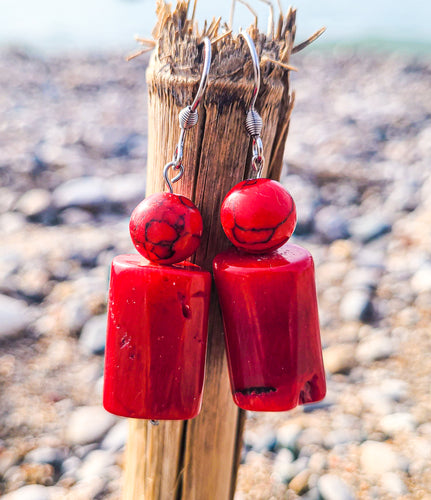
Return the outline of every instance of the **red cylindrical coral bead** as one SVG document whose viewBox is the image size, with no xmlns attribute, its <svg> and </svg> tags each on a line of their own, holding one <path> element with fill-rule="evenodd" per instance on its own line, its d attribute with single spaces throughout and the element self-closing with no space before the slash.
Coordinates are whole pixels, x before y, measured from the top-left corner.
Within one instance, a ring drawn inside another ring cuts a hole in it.
<svg viewBox="0 0 431 500">
<path fill-rule="evenodd" d="M 231 384 L 234 401 L 243 409 L 258 411 L 281 411 L 288 410 L 300 404 L 318 401 L 325 396 L 326 387 L 321 348 L 313 260 L 308 251 L 298 246 L 287 243 L 277 251 L 257 257 L 233 248 L 216 256 L 213 267 L 223 318 Z"/>
<path fill-rule="evenodd" d="M 147 261 L 138 255 L 121 255 L 114 258 L 111 268 L 103 402 L 105 409 L 114 414 L 127 417 L 149 419 L 190 419 L 197 415 L 201 408 L 207 335 L 208 312 L 211 286 L 211 274 L 190 263 L 172 266 L 160 266 Z"/>
<path fill-rule="evenodd" d="M 221 209 L 221 221 L 224 231 L 231 242 L 237 247 L 252 253 L 261 253 L 273 250 L 284 244 L 293 233 L 296 223 L 296 210 L 294 202 L 291 196 L 281 184 L 276 181 L 262 178 L 242 181 L 229 191 L 224 200 Z"/>
<path fill-rule="evenodd" d="M 171 264 L 180 262 L 192 255 L 199 245 L 203 227 L 202 218 L 198 209 L 189 199 L 183 196 L 170 193 L 157 193 L 148 197 L 139 204 L 132 213 L 129 227 L 132 240 L 138 252 L 151 261 L 162 264 Z"/>
</svg>

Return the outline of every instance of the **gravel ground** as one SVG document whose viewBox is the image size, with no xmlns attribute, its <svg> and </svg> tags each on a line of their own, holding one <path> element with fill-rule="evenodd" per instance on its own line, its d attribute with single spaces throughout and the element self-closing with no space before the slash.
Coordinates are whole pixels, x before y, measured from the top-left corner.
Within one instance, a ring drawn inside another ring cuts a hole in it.
<svg viewBox="0 0 431 500">
<path fill-rule="evenodd" d="M 297 202 L 299 220 L 295 240 L 313 253 L 316 265 L 328 395 L 323 402 L 280 414 L 249 413 L 235 500 L 302 499 L 431 499 L 431 359 L 431 176 L 431 59 L 396 54 L 310 53 L 296 56 L 294 63 L 301 70 L 294 77 L 297 98 L 286 153 L 286 166 L 282 180 Z M 0 53 L 0 231 L 2 238 L 0 249 L 0 492 L 6 500 L 119 499 L 127 421 L 108 415 L 101 407 L 107 269 L 113 255 L 133 251 L 127 230 L 128 216 L 145 191 L 146 114 L 145 59 L 126 64 L 121 57 L 82 56 L 47 59 L 16 51 Z"/>
</svg>

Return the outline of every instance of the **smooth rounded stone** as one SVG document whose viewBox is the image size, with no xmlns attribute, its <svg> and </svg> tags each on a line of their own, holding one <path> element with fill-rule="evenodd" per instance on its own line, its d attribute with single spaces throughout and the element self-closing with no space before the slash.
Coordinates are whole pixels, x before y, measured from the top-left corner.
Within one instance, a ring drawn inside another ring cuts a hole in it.
<svg viewBox="0 0 431 500">
<path fill-rule="evenodd" d="M 99 208 L 106 204 L 108 199 L 105 179 L 93 176 L 74 178 L 67 181 L 58 186 L 53 192 L 52 197 L 54 205 L 59 209 L 63 209 L 69 207 Z"/>
<path fill-rule="evenodd" d="M 106 336 L 106 329 L 107 321 L 106 314 L 102 314 L 91 318 L 91 319 L 86 322 L 82 330 L 79 340 L 79 344 L 82 350 L 88 354 L 103 354 L 105 350 Z"/>
<path fill-rule="evenodd" d="M 90 480 L 96 477 L 109 478 L 109 467 L 115 464 L 115 457 L 109 451 L 99 450 L 94 450 L 88 454 L 76 474 L 78 480 Z"/>
<path fill-rule="evenodd" d="M 352 344 L 335 344 L 324 349 L 323 354 L 324 366 L 326 371 L 331 374 L 342 373 L 347 373 L 356 365 L 355 352 L 356 347 Z"/>
<path fill-rule="evenodd" d="M 66 437 L 68 442 L 73 445 L 83 445 L 100 441 L 117 420 L 114 416 L 105 411 L 102 406 L 88 406 L 77 408 L 70 417 L 66 431 Z"/>
<path fill-rule="evenodd" d="M 51 500 L 51 492 L 52 490 L 48 487 L 43 486 L 34 484 L 35 485 L 30 485 L 24 486 L 14 491 L 7 494 L 2 497 L 3 500 Z"/>
<path fill-rule="evenodd" d="M 301 472 L 307 468 L 309 457 L 301 457 L 289 464 L 286 464 L 282 471 L 282 482 L 288 483 L 296 476 Z"/>
<path fill-rule="evenodd" d="M 110 202 L 119 204 L 138 203 L 145 198 L 145 189 L 146 181 L 145 183 L 146 176 L 142 173 L 137 174 L 133 173 L 118 175 L 106 179 L 106 194 Z"/>
<path fill-rule="evenodd" d="M 392 226 L 389 220 L 388 220 L 377 213 L 367 214 L 361 217 L 358 217 L 351 221 L 349 225 L 349 232 L 353 238 L 363 243 L 367 243 L 391 231 Z"/>
<path fill-rule="evenodd" d="M 370 409 L 374 414 L 381 415 L 387 415 L 393 412 L 394 405 L 394 401 L 378 388 L 369 387 L 360 390 L 358 395 L 364 406 Z"/>
<path fill-rule="evenodd" d="M 310 487 L 310 488 L 305 494 L 301 495 L 301 499 L 304 500 L 321 500 L 321 498 L 317 487 Z M 310 484 L 311 478 L 310 478 L 309 482 L 309 486 L 311 486 Z"/>
<path fill-rule="evenodd" d="M 61 464 L 65 457 L 65 454 L 63 450 L 57 448 L 47 447 L 41 447 L 35 449 L 31 451 L 25 455 L 24 461 L 29 463 L 48 464 L 58 467 Z"/>
<path fill-rule="evenodd" d="M 78 332 L 82 329 L 84 325 L 92 316 L 92 314 L 88 302 L 79 297 L 74 296 L 62 304 L 61 314 L 64 328 L 68 331 L 73 334 Z"/>
<path fill-rule="evenodd" d="M 367 364 L 374 361 L 386 359 L 394 354 L 395 350 L 394 341 L 390 338 L 383 335 L 367 337 L 360 342 L 356 350 L 356 359 L 361 364 Z"/>
<path fill-rule="evenodd" d="M 81 466 L 82 463 L 80 459 L 76 456 L 71 456 L 64 460 L 61 467 L 61 472 L 63 476 L 71 477 L 76 478 L 77 471 L 78 471 Z"/>
<path fill-rule="evenodd" d="M 411 286 L 414 292 L 418 294 L 431 292 L 431 262 L 427 262 L 422 264 L 413 276 L 411 280 Z"/>
<path fill-rule="evenodd" d="M 325 242 L 330 243 L 336 240 L 349 238 L 350 234 L 348 228 L 348 222 L 340 213 L 339 209 L 333 206 L 327 206 L 318 211 L 315 216 L 315 232 L 320 235 Z"/>
<path fill-rule="evenodd" d="M 374 313 L 373 306 L 371 300 L 371 295 L 370 291 L 362 289 L 354 289 L 347 292 L 342 299 L 339 308 L 341 318 L 346 321 L 359 321 L 366 322 L 372 320 Z"/>
<path fill-rule="evenodd" d="M 17 335 L 25 330 L 32 322 L 34 315 L 32 311 L 24 301 L 12 298 L 5 295 L 0 295 L 0 339 L 12 337 Z"/>
<path fill-rule="evenodd" d="M 397 498 L 407 494 L 408 490 L 403 480 L 394 472 L 388 472 L 384 473 L 380 479 L 380 485 L 383 490 Z"/>
<path fill-rule="evenodd" d="M 15 233 L 24 229 L 26 225 L 26 221 L 24 216 L 17 212 L 7 212 L 0 215 L 0 233 L 2 235 Z"/>
<path fill-rule="evenodd" d="M 71 500 L 78 499 L 89 499 L 100 498 L 106 487 L 107 480 L 98 476 L 94 476 L 87 479 L 79 480 L 70 490 L 70 496 Z"/>
<path fill-rule="evenodd" d="M 15 209 L 17 210 L 27 217 L 30 218 L 38 217 L 44 213 L 50 208 L 51 204 L 51 195 L 48 190 L 36 188 L 28 191 L 16 202 Z"/>
<path fill-rule="evenodd" d="M 380 421 L 380 426 L 383 431 L 389 436 L 393 437 L 397 435 L 401 432 L 413 432 L 417 425 L 415 418 L 410 413 L 404 412 L 398 412 L 396 413 L 390 414 L 383 417 Z"/>
<path fill-rule="evenodd" d="M 392 400 L 392 401 L 399 402 L 407 398 L 409 389 L 408 384 L 405 380 L 397 379 L 384 379 L 381 383 L 379 387 L 384 396 Z"/>
<path fill-rule="evenodd" d="M 308 464 L 308 468 L 313 472 L 315 473 L 319 473 L 321 472 L 327 467 L 328 463 L 325 453 L 321 452 L 315 452 L 310 456 Z"/>
<path fill-rule="evenodd" d="M 400 456 L 397 455 L 389 444 L 380 442 L 368 440 L 361 444 L 360 449 L 360 462 L 362 471 L 367 475 L 381 475 L 387 472 L 393 472 L 402 469 L 404 466 L 403 461 Z"/>
<path fill-rule="evenodd" d="M 324 442 L 324 446 L 329 449 L 332 449 L 336 446 L 354 442 L 359 443 L 363 440 L 363 436 L 362 432 L 356 429 L 337 429 L 332 431 L 325 435 Z"/>
<path fill-rule="evenodd" d="M 297 450 L 297 442 L 300 435 L 303 429 L 300 425 L 292 423 L 288 423 L 279 428 L 276 433 L 277 445 L 290 450 L 295 451 Z"/>
<path fill-rule="evenodd" d="M 310 445 L 317 445 L 322 446 L 324 438 L 323 434 L 321 430 L 317 428 L 307 427 L 303 431 L 298 437 L 297 441 L 297 445 L 299 449 L 305 446 Z"/>
<path fill-rule="evenodd" d="M 343 287 L 350 290 L 355 289 L 375 290 L 377 287 L 381 273 L 380 269 L 373 267 L 358 267 L 349 271 L 345 277 L 343 281 Z"/>
<path fill-rule="evenodd" d="M 318 481 L 317 486 L 322 500 L 355 500 L 356 497 L 348 485 L 338 476 L 334 474 L 323 474 Z"/>
<path fill-rule="evenodd" d="M 301 495 L 307 491 L 308 487 L 308 481 L 312 472 L 308 469 L 304 469 L 295 476 L 289 483 L 288 487 L 296 493 L 296 494 Z"/>
<path fill-rule="evenodd" d="M 84 209 L 71 207 L 72 208 L 67 208 L 62 211 L 60 215 L 60 219 L 62 224 L 70 226 L 88 224 L 92 222 L 94 218 L 92 214 L 88 211 Z"/>
<path fill-rule="evenodd" d="M 129 425 L 127 419 L 122 419 L 116 424 L 111 428 L 103 440 L 101 444 L 101 448 L 108 451 L 115 452 L 119 451 L 125 447 L 128 435 Z"/>
<path fill-rule="evenodd" d="M 254 451 L 258 453 L 262 453 L 269 450 L 274 450 L 276 443 L 276 432 L 270 427 L 265 425 L 253 430 L 246 429 L 244 433 L 244 442 L 245 446 L 250 448 Z"/>
</svg>

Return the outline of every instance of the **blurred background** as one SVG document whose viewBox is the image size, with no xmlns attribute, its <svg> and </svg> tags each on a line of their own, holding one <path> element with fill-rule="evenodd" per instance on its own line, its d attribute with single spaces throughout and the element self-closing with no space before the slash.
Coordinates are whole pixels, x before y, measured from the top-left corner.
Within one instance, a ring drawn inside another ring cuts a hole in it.
<svg viewBox="0 0 431 500">
<path fill-rule="evenodd" d="M 280 414 L 248 414 L 236 500 L 303 499 L 313 500 L 386 499 L 431 499 L 431 330 L 431 54 L 431 4 L 422 0 L 359 2 L 297 0 L 298 43 L 324 25 L 328 31 L 310 47 L 291 58 L 298 71 L 291 76 L 296 99 L 285 155 L 285 167 L 281 181 L 296 200 L 299 217 L 295 241 L 309 249 L 315 257 L 328 394 L 323 402 Z M 134 251 L 128 236 L 128 216 L 145 192 L 147 121 L 145 74 L 147 55 L 127 63 L 124 57 L 136 49 L 133 34 L 149 37 L 155 21 L 154 4 L 149 1 L 93 0 L 69 2 L 1 0 L 0 8 L 0 493 L 6 500 L 119 499 L 127 423 L 106 413 L 101 406 L 106 298 L 109 263 L 114 255 Z M 199 0 L 196 18 L 229 17 L 230 3 Z M 234 27 L 251 25 L 252 16 L 242 4 L 236 4 Z M 268 13 L 266 5 L 253 1 L 263 31 Z"/>
</svg>

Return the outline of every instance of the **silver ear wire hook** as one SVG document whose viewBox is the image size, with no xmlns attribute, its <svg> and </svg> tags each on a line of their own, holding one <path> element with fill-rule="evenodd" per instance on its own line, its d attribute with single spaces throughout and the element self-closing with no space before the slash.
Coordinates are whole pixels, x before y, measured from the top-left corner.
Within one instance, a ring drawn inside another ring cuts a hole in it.
<svg viewBox="0 0 431 500">
<path fill-rule="evenodd" d="M 252 138 L 253 142 L 252 149 L 253 154 L 252 159 L 252 165 L 256 173 L 256 178 L 260 177 L 264 166 L 263 145 L 260 135 L 262 130 L 262 119 L 256 110 L 255 107 L 256 100 L 260 89 L 260 70 L 259 59 L 254 42 L 249 34 L 244 31 L 240 31 L 239 35 L 243 37 L 248 45 L 253 64 L 254 74 L 254 86 L 250 106 L 247 115 L 245 125 L 248 133 Z"/>
<path fill-rule="evenodd" d="M 183 156 L 184 143 L 187 130 L 195 126 L 198 121 L 198 114 L 197 109 L 203 97 L 207 85 L 211 61 L 211 42 L 207 36 L 203 40 L 205 53 L 201 79 L 197 92 L 192 104 L 182 109 L 179 114 L 179 124 L 181 130 L 179 140 L 174 153 L 173 160 L 165 165 L 163 172 L 165 181 L 171 193 L 173 193 L 173 189 L 172 184 L 180 180 L 184 173 L 184 168 L 182 164 Z M 171 169 L 180 171 L 173 178 L 169 178 L 169 170 Z"/>
</svg>

